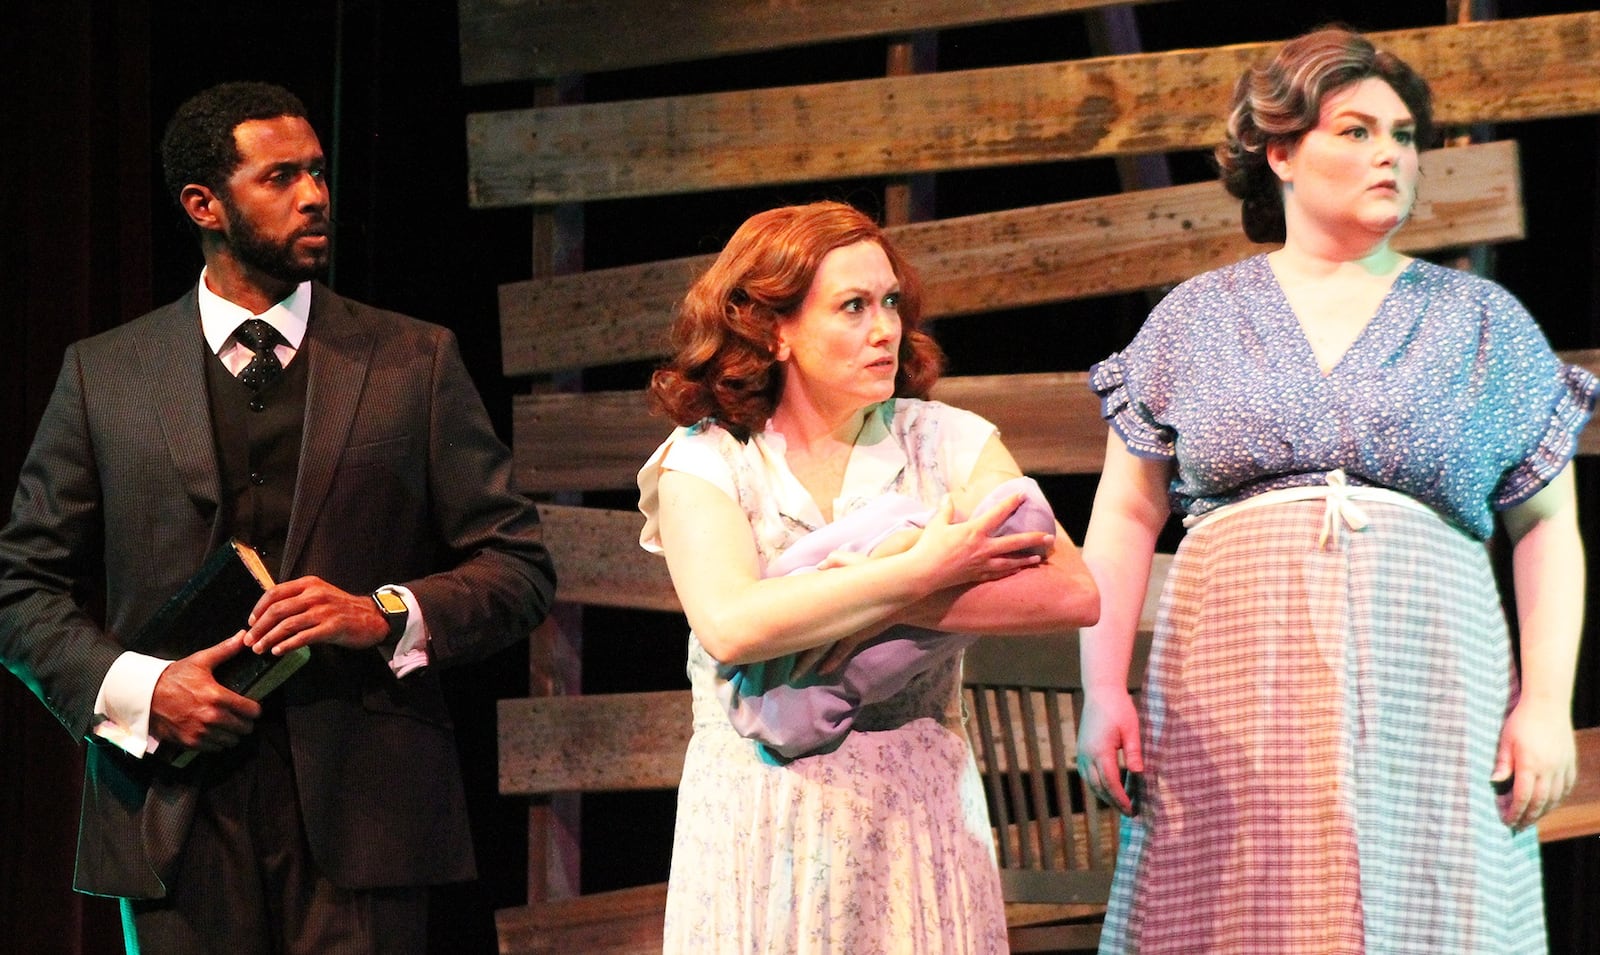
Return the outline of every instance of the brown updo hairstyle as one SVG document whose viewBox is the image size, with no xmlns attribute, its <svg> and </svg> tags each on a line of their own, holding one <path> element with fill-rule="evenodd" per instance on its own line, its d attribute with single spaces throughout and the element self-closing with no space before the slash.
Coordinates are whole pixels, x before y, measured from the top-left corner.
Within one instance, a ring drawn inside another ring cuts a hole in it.
<svg viewBox="0 0 1600 955">
<path fill-rule="evenodd" d="M 1270 63 L 1247 70 L 1237 83 L 1228 120 L 1226 141 L 1214 150 L 1222 181 L 1230 194 L 1242 200 L 1242 218 L 1245 234 L 1256 243 L 1282 242 L 1286 238 L 1281 182 L 1267 163 L 1267 150 L 1272 144 L 1294 144 L 1318 123 L 1325 97 L 1372 76 L 1384 80 L 1407 106 L 1416 124 L 1415 140 L 1420 150 L 1431 144 L 1433 136 L 1431 94 L 1425 79 L 1394 54 L 1376 49 L 1366 37 L 1338 25 L 1310 32 L 1287 42 Z"/>
<path fill-rule="evenodd" d="M 763 428 L 779 401 L 783 375 L 776 373 L 777 326 L 795 314 L 808 292 L 824 257 L 832 250 L 867 240 L 876 243 L 886 255 L 900 286 L 898 313 L 902 328 L 894 395 L 925 399 L 943 369 L 943 354 L 931 337 L 921 330 L 922 298 L 918 275 L 874 220 L 849 205 L 834 201 L 775 208 L 752 216 L 742 224 L 707 271 L 693 283 L 679 309 L 671 332 L 672 358 L 652 376 L 648 394 L 652 407 L 684 426 L 711 417 L 742 441 Z"/>
</svg>

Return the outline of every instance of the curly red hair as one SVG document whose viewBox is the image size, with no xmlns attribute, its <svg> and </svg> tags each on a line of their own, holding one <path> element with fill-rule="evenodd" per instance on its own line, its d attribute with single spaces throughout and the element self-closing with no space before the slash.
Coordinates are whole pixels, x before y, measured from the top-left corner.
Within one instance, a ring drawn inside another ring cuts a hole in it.
<svg viewBox="0 0 1600 955">
<path fill-rule="evenodd" d="M 943 353 L 921 326 L 922 302 L 919 276 L 876 222 L 853 207 L 836 201 L 776 208 L 750 217 L 739 227 L 710 268 L 693 283 L 679 309 L 672 331 L 673 358 L 653 374 L 649 389 L 650 405 L 683 426 L 711 417 L 743 441 L 764 426 L 779 401 L 782 377 L 774 372 L 777 324 L 795 313 L 807 295 L 823 258 L 832 250 L 866 240 L 883 249 L 900 284 L 899 316 L 902 328 L 895 396 L 925 398 L 943 370 Z"/>
</svg>

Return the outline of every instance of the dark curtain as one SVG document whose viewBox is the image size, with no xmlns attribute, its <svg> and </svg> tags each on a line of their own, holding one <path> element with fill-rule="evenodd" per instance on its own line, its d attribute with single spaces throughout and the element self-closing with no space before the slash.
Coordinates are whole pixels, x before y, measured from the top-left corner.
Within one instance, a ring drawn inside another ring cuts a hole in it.
<svg viewBox="0 0 1600 955">
<path fill-rule="evenodd" d="M 141 4 L 9 0 L 0 7 L 0 127 L 7 131 L 0 155 L 0 272 L 0 317 L 4 330 L 5 375 L 0 375 L 0 485 L 8 502 L 28 444 L 49 395 L 66 344 L 119 323 L 148 307 L 150 282 L 148 226 L 149 189 L 147 17 Z M 121 951 L 117 903 L 70 892 L 82 766 L 81 748 L 17 680 L 0 677 L 0 818 L 5 820 L 0 849 L 0 950 L 22 953 L 96 953 Z"/>
<path fill-rule="evenodd" d="M 329 154 L 340 240 L 329 284 L 348 295 L 452 327 L 501 436 L 509 442 L 509 386 L 499 372 L 496 286 L 527 275 L 532 232 L 528 210 L 475 215 L 466 209 L 464 144 L 454 2 L 386 4 L 379 0 L 70 0 L 3 0 L 0 7 L 0 126 L 6 132 L 0 160 L 0 342 L 5 364 L 0 380 L 0 495 L 8 502 L 67 345 L 174 299 L 194 282 L 202 263 L 195 242 L 162 192 L 156 155 L 162 125 L 181 100 L 215 81 L 246 78 L 280 82 L 301 96 Z M 75 895 L 71 889 L 83 752 L 19 680 L 0 677 L 0 953 L 121 953 L 120 919 L 115 901 Z M 439 888 L 432 901 L 432 951 L 494 952 L 492 911 L 525 900 L 526 808 L 496 794 L 495 699 L 526 695 L 526 653 L 512 650 L 492 661 L 450 672 L 444 682 L 459 733 L 480 871 L 479 882 Z"/>
</svg>

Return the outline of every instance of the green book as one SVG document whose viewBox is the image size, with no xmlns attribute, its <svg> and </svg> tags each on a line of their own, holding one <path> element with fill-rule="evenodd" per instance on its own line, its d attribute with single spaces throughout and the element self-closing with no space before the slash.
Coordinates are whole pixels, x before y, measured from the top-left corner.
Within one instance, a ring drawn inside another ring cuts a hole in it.
<svg viewBox="0 0 1600 955">
<path fill-rule="evenodd" d="M 130 650 L 174 661 L 219 643 L 246 627 L 250 612 L 274 580 L 255 550 L 240 540 L 231 539 L 212 553 L 195 573 L 126 644 Z M 280 685 L 310 659 L 310 648 L 303 647 L 280 656 L 257 654 L 245 648 L 213 669 L 213 676 L 222 686 L 258 701 Z M 197 753 L 163 742 L 155 754 L 178 767 L 186 765 Z"/>
</svg>

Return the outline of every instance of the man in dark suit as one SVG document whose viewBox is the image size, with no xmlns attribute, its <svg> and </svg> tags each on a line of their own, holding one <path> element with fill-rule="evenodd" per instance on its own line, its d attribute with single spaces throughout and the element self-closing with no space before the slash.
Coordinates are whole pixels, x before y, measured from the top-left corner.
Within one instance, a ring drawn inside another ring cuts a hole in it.
<svg viewBox="0 0 1600 955">
<path fill-rule="evenodd" d="M 197 95 L 176 113 L 161 147 L 169 190 L 197 229 L 206 266 L 196 287 L 175 303 L 69 348 L 0 535 L 0 659 L 32 688 L 70 732 L 89 741 L 75 888 L 124 898 L 124 924 L 146 952 L 419 952 L 425 947 L 426 885 L 472 878 L 474 867 L 454 740 L 435 672 L 522 640 L 549 610 L 555 579 L 532 505 L 513 489 L 508 450 L 497 440 L 448 330 L 344 299 L 312 280 L 326 264 L 330 237 L 323 151 L 298 99 L 268 84 L 225 84 Z M 229 536 L 254 544 L 279 582 L 257 604 L 247 632 L 173 663 L 126 651 L 123 644 Z M 309 645 L 308 664 L 261 704 L 219 686 L 210 671 L 234 652 L 280 653 Z M 163 742 L 203 751 L 182 770 L 148 754 Z"/>
</svg>

